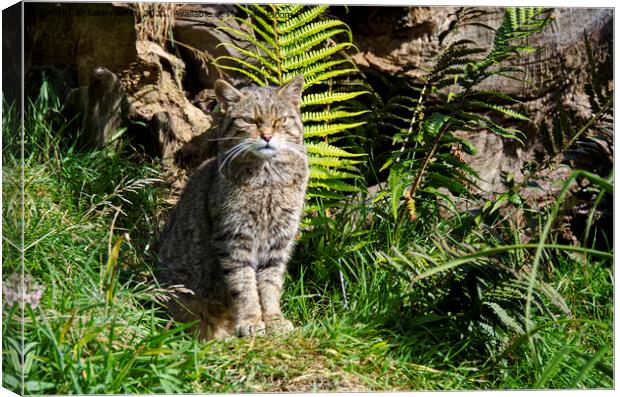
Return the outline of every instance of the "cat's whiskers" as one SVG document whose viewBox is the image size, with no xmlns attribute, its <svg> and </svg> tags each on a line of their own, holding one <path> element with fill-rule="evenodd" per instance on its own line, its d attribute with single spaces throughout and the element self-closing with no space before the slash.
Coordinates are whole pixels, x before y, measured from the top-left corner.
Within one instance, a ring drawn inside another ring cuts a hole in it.
<svg viewBox="0 0 620 397">
<path fill-rule="evenodd" d="M 233 148 L 227 152 L 226 151 L 226 156 L 222 164 L 222 167 L 226 166 L 236 154 L 240 153 L 244 149 L 248 146 L 246 142 L 242 142 L 238 144 Z"/>
<path fill-rule="evenodd" d="M 288 150 L 301 156 L 304 157 L 307 155 L 306 150 L 304 146 L 293 143 L 294 142 L 285 141 L 281 149 Z"/>
<path fill-rule="evenodd" d="M 235 158 L 236 158 L 246 153 L 252 149 L 252 145 L 251 144 L 247 144 L 242 150 L 235 152 L 235 153 L 232 158 L 228 161 L 228 164 L 231 164 Z"/>
<path fill-rule="evenodd" d="M 218 168 L 218 174 L 224 168 L 227 163 L 244 149 L 251 147 L 251 144 L 246 141 L 237 144 L 223 154 L 225 155 L 224 159 Z"/>
</svg>

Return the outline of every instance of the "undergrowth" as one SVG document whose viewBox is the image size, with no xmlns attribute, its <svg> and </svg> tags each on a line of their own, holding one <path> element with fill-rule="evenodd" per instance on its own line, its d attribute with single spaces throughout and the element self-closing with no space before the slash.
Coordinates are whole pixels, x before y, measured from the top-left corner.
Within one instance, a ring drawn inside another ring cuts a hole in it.
<svg viewBox="0 0 620 397">
<path fill-rule="evenodd" d="M 466 212 L 448 217 L 433 216 L 414 222 L 407 216 L 394 216 L 398 205 L 363 192 L 342 201 L 336 211 L 317 209 L 320 222 L 306 225 L 290 265 L 283 296 L 283 312 L 297 328 L 288 335 L 204 342 L 185 330 L 189 325 L 171 322 L 162 308 L 169 292 L 158 285 L 153 275 L 158 232 L 170 208 L 163 199 L 167 188 L 159 165 L 125 143 L 94 151 L 78 151 L 75 138 L 62 133 L 75 121 L 62 119 L 61 105 L 45 83 L 37 99 L 27 104 L 23 165 L 24 201 L 21 209 L 21 166 L 19 124 L 14 111 L 5 105 L 3 124 L 3 311 L 2 348 L 3 386 L 30 394 L 93 394 L 315 391 L 450 390 L 558 388 L 613 388 L 613 248 L 562 245 L 551 228 L 564 197 L 559 196 L 549 213 L 537 213 L 542 232 L 524 245 L 521 230 L 477 225 Z M 571 177 L 586 177 L 597 192 L 611 194 L 612 181 L 580 170 Z M 23 254 L 25 291 L 20 290 L 20 274 Z M 20 306 L 20 292 L 29 300 Z"/>
</svg>

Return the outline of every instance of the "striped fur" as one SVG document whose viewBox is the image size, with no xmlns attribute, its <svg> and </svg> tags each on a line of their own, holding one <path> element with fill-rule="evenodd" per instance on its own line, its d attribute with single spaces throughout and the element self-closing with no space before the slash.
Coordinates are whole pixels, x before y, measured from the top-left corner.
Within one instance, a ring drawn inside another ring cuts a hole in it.
<svg viewBox="0 0 620 397">
<path fill-rule="evenodd" d="M 223 338 L 233 334 L 247 336 L 262 332 L 290 330 L 293 325 L 281 315 L 280 298 L 284 275 L 298 229 L 308 177 L 308 164 L 303 142 L 303 128 L 299 108 L 303 79 L 301 75 L 282 88 L 264 87 L 249 87 L 238 90 L 221 80 L 216 81 L 215 89 L 224 117 L 217 134 L 218 155 L 204 163 L 195 171 L 174 209 L 160 239 L 158 278 L 165 285 L 181 284 L 195 293 L 182 296 L 170 305 L 171 314 L 180 321 L 198 320 L 200 334 L 206 338 Z"/>
</svg>

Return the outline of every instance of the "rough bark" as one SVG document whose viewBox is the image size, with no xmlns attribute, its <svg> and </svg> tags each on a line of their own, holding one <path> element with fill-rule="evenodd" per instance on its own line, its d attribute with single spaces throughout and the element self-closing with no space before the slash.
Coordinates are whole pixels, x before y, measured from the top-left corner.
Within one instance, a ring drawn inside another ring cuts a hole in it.
<svg viewBox="0 0 620 397">
<path fill-rule="evenodd" d="M 138 54 L 138 60 L 122 73 L 121 80 L 132 109 L 130 119 L 145 120 L 151 123 L 152 133 L 156 139 L 158 147 L 158 151 L 165 163 L 172 164 L 175 152 L 183 145 L 194 137 L 207 131 L 212 126 L 212 118 L 190 103 L 183 89 L 183 81 L 185 65 L 183 61 L 167 52 L 157 44 L 146 41 L 139 41 L 135 44 Z M 156 115 L 156 121 L 151 121 Z"/>
</svg>

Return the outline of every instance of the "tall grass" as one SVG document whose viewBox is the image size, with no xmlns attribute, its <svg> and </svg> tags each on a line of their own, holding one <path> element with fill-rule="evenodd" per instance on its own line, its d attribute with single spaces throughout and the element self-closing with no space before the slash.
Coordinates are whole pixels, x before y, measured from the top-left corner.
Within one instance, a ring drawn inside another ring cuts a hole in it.
<svg viewBox="0 0 620 397">
<path fill-rule="evenodd" d="M 141 156 L 127 144 L 95 151 L 78 151 L 72 138 L 63 133 L 72 121 L 61 118 L 61 106 L 45 84 L 38 99 L 27 106 L 24 170 L 24 224 L 20 219 L 20 162 L 16 124 L 5 110 L 3 182 L 3 286 L 11 287 L 10 275 L 20 269 L 19 237 L 24 230 L 24 268 L 33 285 L 44 288 L 41 298 L 20 310 L 19 303 L 3 306 L 3 386 L 19 392 L 23 370 L 26 394 L 79 394 L 273 391 L 449 390 L 511 388 L 613 387 L 612 326 L 613 271 L 609 254 L 561 247 L 551 239 L 544 239 L 531 299 L 527 299 L 530 270 L 535 265 L 536 245 L 520 245 L 518 229 L 504 235 L 475 228 L 467 215 L 431 223 L 394 220 L 388 204 L 365 197 L 353 198 L 340 209 L 322 217 L 324 224 L 306 226 L 289 268 L 283 300 L 284 312 L 298 328 L 286 336 L 203 342 L 185 330 L 187 325 L 170 322 L 161 304 L 168 296 L 152 275 L 158 232 L 169 208 L 163 200 L 167 187 L 157 162 Z M 532 308 L 528 319 L 525 313 L 527 303 Z"/>
</svg>

